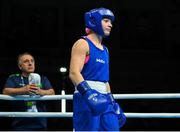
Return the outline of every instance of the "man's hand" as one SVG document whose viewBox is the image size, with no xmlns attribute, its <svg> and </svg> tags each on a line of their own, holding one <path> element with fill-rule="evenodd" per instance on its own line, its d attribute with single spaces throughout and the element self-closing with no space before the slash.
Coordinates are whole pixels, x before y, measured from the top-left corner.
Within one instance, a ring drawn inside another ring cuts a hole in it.
<svg viewBox="0 0 180 132">
<path fill-rule="evenodd" d="M 29 84 L 25 86 L 24 85 L 25 93 L 28 94 L 40 94 L 40 96 L 42 92 L 41 91 L 40 87 L 39 87 L 34 84 Z"/>
</svg>

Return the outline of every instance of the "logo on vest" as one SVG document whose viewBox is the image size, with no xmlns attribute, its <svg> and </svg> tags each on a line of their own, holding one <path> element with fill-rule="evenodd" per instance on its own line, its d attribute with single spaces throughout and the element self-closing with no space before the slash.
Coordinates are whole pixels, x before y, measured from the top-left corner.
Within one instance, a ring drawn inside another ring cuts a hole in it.
<svg viewBox="0 0 180 132">
<path fill-rule="evenodd" d="M 96 58 L 96 62 L 102 63 L 105 64 L 105 61 L 101 59 Z"/>
</svg>

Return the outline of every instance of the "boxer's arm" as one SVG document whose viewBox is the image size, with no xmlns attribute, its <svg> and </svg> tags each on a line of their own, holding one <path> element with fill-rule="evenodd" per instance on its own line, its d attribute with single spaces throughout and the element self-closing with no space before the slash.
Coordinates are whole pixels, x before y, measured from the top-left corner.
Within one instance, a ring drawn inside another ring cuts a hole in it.
<svg viewBox="0 0 180 132">
<path fill-rule="evenodd" d="M 80 39 L 73 45 L 71 53 L 70 70 L 69 76 L 72 81 L 77 88 L 77 89 L 83 97 L 89 107 L 94 115 L 98 115 L 104 112 L 107 108 L 108 102 L 106 96 L 105 96 L 101 94 L 95 90 L 91 89 L 87 82 L 84 79 L 81 73 L 81 71 L 84 65 L 87 52 L 89 52 L 89 47 L 86 41 L 82 39 Z"/>
<path fill-rule="evenodd" d="M 111 93 L 111 90 L 109 82 L 106 82 L 107 93 Z"/>
<path fill-rule="evenodd" d="M 88 45 L 86 41 L 82 39 L 78 39 L 80 40 L 76 41 L 72 48 L 71 53 L 70 67 L 69 76 L 71 80 L 74 84 L 75 85 L 77 85 L 81 82 L 85 80 L 84 79 L 82 75 L 81 76 L 81 71 L 84 65 L 84 61 L 85 61 L 86 54 L 89 50 L 89 49 Z"/>
</svg>

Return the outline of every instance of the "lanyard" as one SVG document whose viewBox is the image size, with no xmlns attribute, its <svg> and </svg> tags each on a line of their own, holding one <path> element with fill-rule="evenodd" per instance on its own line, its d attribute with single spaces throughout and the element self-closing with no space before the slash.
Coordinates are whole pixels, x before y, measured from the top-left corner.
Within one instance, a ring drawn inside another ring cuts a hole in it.
<svg viewBox="0 0 180 132">
<path fill-rule="evenodd" d="M 21 76 L 21 85 L 24 86 L 25 86 L 24 79 L 22 75 Z"/>
</svg>

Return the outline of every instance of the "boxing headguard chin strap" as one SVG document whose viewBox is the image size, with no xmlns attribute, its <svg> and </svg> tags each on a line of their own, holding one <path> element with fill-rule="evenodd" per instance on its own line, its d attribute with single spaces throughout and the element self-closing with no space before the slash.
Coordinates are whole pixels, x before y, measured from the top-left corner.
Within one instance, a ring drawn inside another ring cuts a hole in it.
<svg viewBox="0 0 180 132">
<path fill-rule="evenodd" d="M 113 22 L 115 18 L 113 13 L 109 9 L 103 8 L 96 8 L 98 9 L 93 9 L 88 12 L 86 12 L 84 18 L 85 16 L 85 26 L 90 29 L 92 30 L 103 37 L 106 37 L 103 30 L 101 22 L 103 18 L 107 18 L 111 20 Z"/>
</svg>

